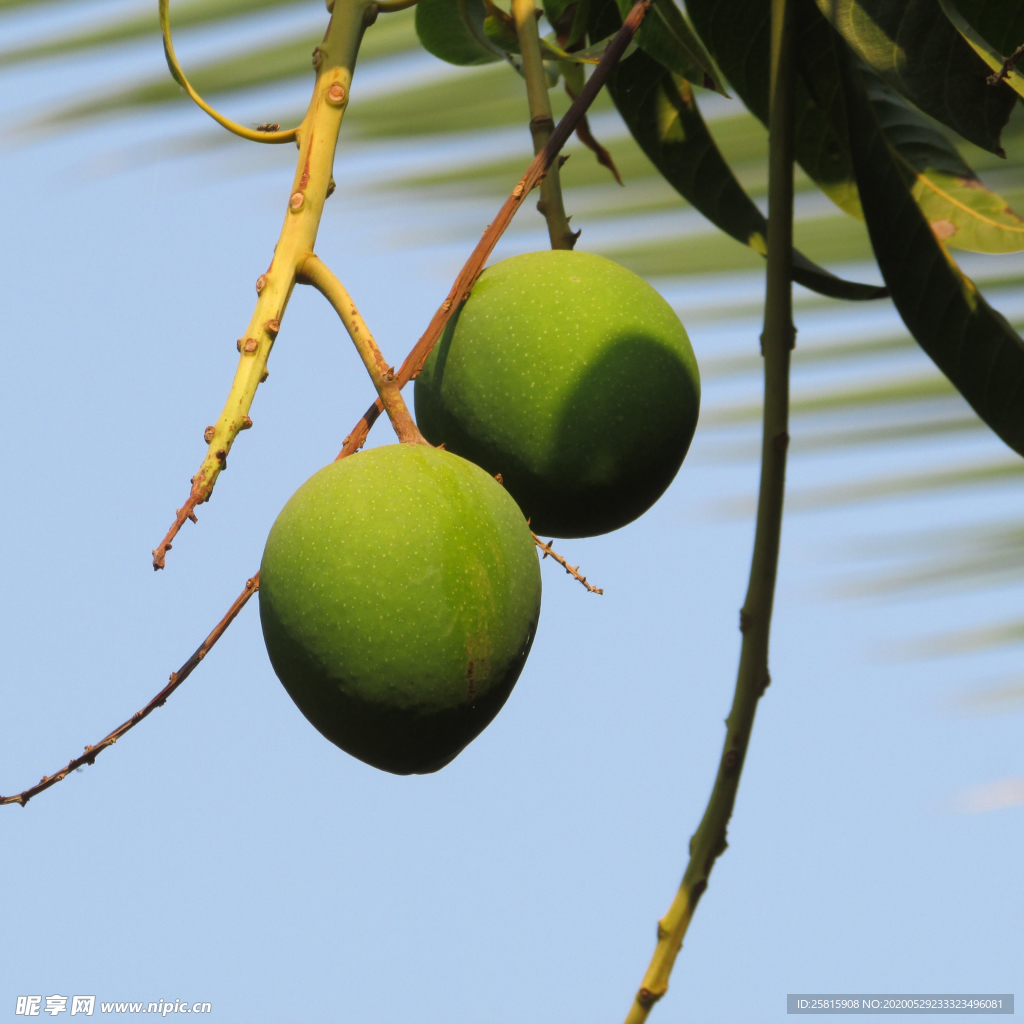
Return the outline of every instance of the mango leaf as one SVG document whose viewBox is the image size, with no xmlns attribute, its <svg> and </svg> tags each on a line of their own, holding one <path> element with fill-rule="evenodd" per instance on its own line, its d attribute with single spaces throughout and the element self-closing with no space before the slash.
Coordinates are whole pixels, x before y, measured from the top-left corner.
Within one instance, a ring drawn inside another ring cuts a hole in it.
<svg viewBox="0 0 1024 1024">
<path fill-rule="evenodd" d="M 932 230 L 912 195 L 913 182 L 889 146 L 852 60 L 840 64 L 851 150 L 869 233 L 882 274 L 902 319 L 919 344 L 990 428 L 1018 454 L 1024 454 L 1024 342 L 1004 318 L 986 302 L 973 282 L 960 271 Z"/>
<path fill-rule="evenodd" d="M 420 0 L 415 9 L 415 27 L 421 43 L 428 52 L 449 63 L 462 66 L 480 65 L 504 59 L 504 52 L 490 40 L 485 30 L 486 11 L 482 0 Z"/>
<path fill-rule="evenodd" d="M 857 53 L 878 74 L 923 111 L 943 123 L 979 147 L 1002 156 L 1000 137 L 1017 97 L 1005 83 L 988 86 L 989 68 L 946 17 L 936 0 L 816 0 L 819 8 Z"/>
<path fill-rule="evenodd" d="M 796 23 L 796 55 L 798 74 L 796 85 L 796 158 L 809 177 L 845 212 L 860 217 L 859 205 L 852 167 L 843 134 L 834 131 L 832 108 L 842 103 L 838 80 L 832 63 L 819 57 L 834 47 L 831 28 L 818 12 L 813 0 L 790 0 L 792 17 Z M 767 126 L 770 40 L 770 0 L 688 0 L 687 7 L 691 20 L 733 89 L 757 118 Z"/>
<path fill-rule="evenodd" d="M 691 86 L 685 79 L 667 70 L 646 53 L 639 52 L 612 72 L 607 85 L 613 101 L 640 147 L 666 180 L 689 202 L 719 228 L 764 256 L 766 252 L 767 221 L 752 200 L 746 195 L 715 144 L 698 109 Z M 795 251 L 792 279 L 822 294 L 844 299 L 871 299 L 885 296 L 885 289 L 838 279 Z"/>
<path fill-rule="evenodd" d="M 862 69 L 861 79 L 874 114 L 906 181 L 912 182 L 911 192 L 936 235 L 949 245 L 966 250 L 995 254 L 1024 251 L 1024 220 L 1013 211 L 1002 197 L 986 188 L 948 140 L 893 90 L 867 69 Z"/>
<path fill-rule="evenodd" d="M 1004 61 L 1003 55 L 987 41 L 957 9 L 949 0 L 938 0 L 945 15 L 975 52 L 993 71 L 1002 73 Z M 1024 96 L 1024 75 L 1014 67 L 1009 69 L 1003 78 L 1019 96 Z M 1007 55 L 1013 51 L 1014 47 L 1007 51 Z"/>
<path fill-rule="evenodd" d="M 553 59 L 572 64 L 585 64 L 594 65 L 598 64 L 603 56 L 611 37 L 603 39 L 587 47 L 568 51 L 559 46 L 553 34 L 541 38 L 541 49 L 546 59 Z M 631 55 L 636 49 L 636 42 L 632 40 L 624 52 L 620 61 Z"/>
<path fill-rule="evenodd" d="M 655 0 L 635 37 L 639 46 L 665 67 L 691 82 L 727 95 L 719 73 L 705 47 L 683 14 L 672 0 Z M 617 0 L 620 16 L 624 19 L 632 6 L 631 0 Z"/>
<path fill-rule="evenodd" d="M 1024 40 L 1024 6 L 1016 0 L 956 0 L 955 9 L 971 26 L 975 31 L 1004 56 L 1009 56 Z M 949 3 L 943 3 L 943 9 L 948 11 Z"/>
<path fill-rule="evenodd" d="M 942 132 L 871 71 L 865 70 L 863 77 L 871 103 L 896 157 L 916 179 L 913 192 L 929 219 L 950 245 L 973 251 L 1003 253 L 1024 250 L 1024 224 L 1001 196 L 987 189 Z M 791 0 L 798 39 L 798 58 L 796 154 L 799 163 L 820 188 L 848 213 L 862 219 L 846 129 L 839 68 L 841 43 L 811 0 Z M 739 96 L 765 124 L 768 116 L 768 35 L 770 6 L 767 0 L 689 0 L 690 13 Z"/>
</svg>

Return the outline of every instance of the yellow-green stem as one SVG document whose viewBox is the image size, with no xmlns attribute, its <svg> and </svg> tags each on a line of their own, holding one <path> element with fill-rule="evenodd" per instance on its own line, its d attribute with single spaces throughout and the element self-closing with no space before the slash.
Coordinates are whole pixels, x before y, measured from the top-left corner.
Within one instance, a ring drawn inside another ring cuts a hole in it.
<svg viewBox="0 0 1024 1024">
<path fill-rule="evenodd" d="M 790 353 L 794 342 L 791 289 L 794 125 L 792 33 L 786 22 L 786 0 L 772 0 L 768 255 L 764 328 L 762 342 L 765 370 L 761 475 L 754 546 L 748 589 L 739 620 L 743 636 L 734 700 L 728 719 L 726 739 L 713 790 L 702 820 L 690 843 L 690 858 L 677 894 L 667 914 L 659 923 L 656 950 L 626 1019 L 627 1024 L 642 1024 L 656 1001 L 667 991 L 670 973 L 715 862 L 727 846 L 726 836 L 758 703 L 770 681 L 768 665 L 769 636 L 780 543 L 788 440 L 789 376 Z"/>
<path fill-rule="evenodd" d="M 332 305 L 350 336 L 374 384 L 385 410 L 401 442 L 413 444 L 426 444 L 405 403 L 394 368 L 388 365 L 368 327 L 343 284 L 317 256 L 311 254 L 304 260 L 299 272 L 299 280 L 316 288 Z"/>
<path fill-rule="evenodd" d="M 530 115 L 530 128 L 535 156 L 544 148 L 554 129 L 554 121 L 549 96 L 547 78 L 542 59 L 536 13 L 533 0 L 512 0 L 511 13 L 516 27 L 522 58 L 522 70 L 526 84 Z M 537 208 L 547 220 L 551 248 L 572 250 L 579 234 L 572 232 L 565 212 L 561 189 L 558 160 L 551 166 L 541 184 L 541 197 Z"/>
<path fill-rule="evenodd" d="M 163 542 L 153 553 L 154 568 L 162 568 L 167 550 L 182 523 L 193 516 L 194 507 L 209 499 L 238 432 L 252 425 L 248 415 L 258 385 L 267 377 L 267 361 L 302 263 L 312 253 L 324 205 L 332 182 L 332 169 L 342 118 L 348 102 L 353 72 L 364 29 L 376 17 L 377 7 L 371 0 L 335 0 L 326 36 L 315 51 L 316 78 L 310 105 L 297 134 L 299 157 L 283 225 L 269 269 L 256 280 L 257 299 L 255 310 L 243 337 L 237 341 L 241 359 L 222 414 L 204 435 L 209 450 L 192 482 L 192 491 Z"/>
</svg>

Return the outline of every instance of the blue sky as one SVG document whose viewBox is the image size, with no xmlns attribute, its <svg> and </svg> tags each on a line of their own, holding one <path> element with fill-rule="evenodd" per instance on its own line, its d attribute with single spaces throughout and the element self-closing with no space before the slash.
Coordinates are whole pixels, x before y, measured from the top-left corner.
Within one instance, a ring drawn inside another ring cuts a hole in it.
<svg viewBox="0 0 1024 1024">
<path fill-rule="evenodd" d="M 2 808 L 0 1021 L 22 994 L 95 994 L 99 1000 L 204 1000 L 223 1023 L 601 1021 L 623 1016 L 653 948 L 655 923 L 670 903 L 717 764 L 738 653 L 737 613 L 747 579 L 757 464 L 717 456 L 715 431 L 702 428 L 671 491 L 642 520 L 611 536 L 558 545 L 606 594 L 592 597 L 546 561 L 542 620 L 531 658 L 506 709 L 454 763 L 433 777 L 393 778 L 347 757 L 309 727 L 272 674 L 253 604 L 170 702 L 88 768 L 22 808 Z M 8 527 L 0 533 L 0 617 L 5 655 L 0 682 L 0 792 L 15 791 L 50 773 L 144 704 L 191 652 L 257 567 L 268 527 L 293 490 L 335 454 L 373 392 L 333 313 L 311 289 L 297 289 L 252 414 L 213 499 L 184 530 L 163 573 L 153 574 L 148 557 L 184 496 L 228 387 L 259 274 L 268 262 L 287 200 L 292 149 L 252 152 L 242 144 L 174 160 L 174 138 L 206 127 L 199 111 L 183 108 L 105 123 L 61 136 L 9 137 L 0 158 L 6 339 L 0 418 Z M 769 691 L 760 709 L 730 837 L 654 1020 L 780 1021 L 787 992 L 1011 992 L 1022 987 L 1022 805 L 981 812 L 974 788 L 1021 778 L 1020 714 L 965 714 L 961 699 L 1017 672 L 1017 650 L 944 660 L 906 657 L 908 640 L 1007 617 L 1020 604 L 1021 585 L 854 599 L 837 591 L 872 568 L 860 553 L 866 543 L 948 525 L 960 529 L 1019 512 L 1019 490 L 1009 485 L 944 496 L 927 495 L 792 514 L 785 524 Z M 462 139 L 345 148 L 317 250 L 346 283 L 392 362 L 409 350 L 494 206 L 471 198 L 454 206 L 367 189 L 372 176 L 465 153 Z M 751 274 L 698 282 L 656 281 L 687 322 L 699 360 L 756 350 L 758 322 L 735 298 L 759 287 Z M 793 490 L 1001 455 L 998 441 L 974 437 L 794 458 Z M 4 120 L 124 69 L 158 67 L 160 55 L 138 47 L 105 58 L 2 72 Z M 839 337 L 891 312 L 800 311 L 801 340 Z M 705 381 L 705 409 L 758 392 L 753 376 Z M 534 212 L 525 209 L 500 254 L 541 247 L 545 233 Z M 867 367 L 879 378 L 923 365 L 924 356 L 899 354 Z M 488 136 L 488 154 L 529 146 L 525 131 Z M 579 217 L 582 249 L 602 236 Z M 383 423 L 371 443 L 391 443 Z"/>
</svg>

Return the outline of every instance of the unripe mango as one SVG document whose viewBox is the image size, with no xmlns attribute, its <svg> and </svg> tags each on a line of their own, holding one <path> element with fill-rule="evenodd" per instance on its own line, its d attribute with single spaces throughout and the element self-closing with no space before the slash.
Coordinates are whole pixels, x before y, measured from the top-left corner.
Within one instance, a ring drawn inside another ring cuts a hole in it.
<svg viewBox="0 0 1024 1024">
<path fill-rule="evenodd" d="M 644 513 L 672 482 L 690 445 L 698 417 L 700 396 L 699 371 L 685 329 L 668 303 L 648 283 L 619 265 L 598 255 L 569 251 L 545 251 L 513 257 L 486 269 L 440 339 L 415 384 L 415 406 L 418 425 L 427 439 L 499 475 L 536 532 L 561 537 L 591 536 L 617 529 Z"/>
<path fill-rule="evenodd" d="M 396 444 L 366 451 L 326 466 L 299 488 L 278 516 L 266 543 L 260 575 L 260 613 L 267 650 L 276 673 L 303 714 L 328 739 L 366 763 L 397 774 L 428 773 L 443 767 L 483 730 L 505 703 L 526 661 L 537 626 L 541 596 L 540 570 L 534 543 L 522 513 L 504 488 L 478 467 L 452 454 L 423 445 Z"/>
</svg>

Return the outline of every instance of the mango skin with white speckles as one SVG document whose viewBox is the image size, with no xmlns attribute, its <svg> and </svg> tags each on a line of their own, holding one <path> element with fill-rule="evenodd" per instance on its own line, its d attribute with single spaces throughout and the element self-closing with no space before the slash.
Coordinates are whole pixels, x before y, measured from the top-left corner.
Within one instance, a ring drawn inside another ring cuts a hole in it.
<svg viewBox="0 0 1024 1024">
<path fill-rule="evenodd" d="M 592 536 L 618 529 L 647 511 L 671 483 L 683 461 L 696 428 L 700 399 L 699 371 L 686 331 L 673 309 L 647 282 L 621 266 L 598 255 L 571 251 L 545 251 L 512 257 L 487 268 L 435 347 L 415 384 L 416 421 L 427 439 L 501 476 L 536 533 L 558 537 Z"/>
<path fill-rule="evenodd" d="M 398 444 L 368 450 L 326 466 L 301 486 L 285 506 L 268 536 L 260 571 L 260 614 L 267 649 L 275 672 L 305 717 L 329 740 L 367 764 L 397 774 L 430 773 L 446 765 L 488 725 L 506 701 L 526 661 L 538 624 L 542 582 L 534 542 L 522 513 L 503 487 L 478 467 L 450 453 L 423 445 Z"/>
</svg>

